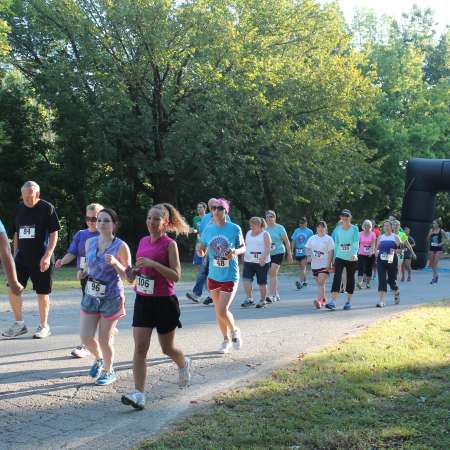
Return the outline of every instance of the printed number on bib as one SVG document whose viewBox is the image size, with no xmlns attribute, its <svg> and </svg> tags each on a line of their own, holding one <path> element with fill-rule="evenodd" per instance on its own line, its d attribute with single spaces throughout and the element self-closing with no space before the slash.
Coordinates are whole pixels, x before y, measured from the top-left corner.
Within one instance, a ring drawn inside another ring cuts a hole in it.
<svg viewBox="0 0 450 450">
<path fill-rule="evenodd" d="M 84 270 L 86 267 L 86 257 L 80 257 L 79 265 L 80 269 Z"/>
<path fill-rule="evenodd" d="M 96 297 L 104 297 L 106 292 L 106 285 L 101 282 L 97 280 L 91 279 L 89 279 L 86 286 L 86 293 L 91 296 Z"/>
<path fill-rule="evenodd" d="M 19 239 L 34 239 L 35 237 L 35 227 L 33 226 L 21 226 L 19 230 Z"/>
<path fill-rule="evenodd" d="M 325 253 L 318 250 L 313 250 L 313 254 L 315 258 L 321 258 L 325 256 Z"/>
<path fill-rule="evenodd" d="M 271 245 L 271 249 L 272 251 L 275 250 L 276 246 L 273 242 Z"/>
<path fill-rule="evenodd" d="M 221 268 L 228 268 L 229 266 L 230 261 L 227 259 L 219 257 L 215 257 L 213 261 L 214 261 L 213 263 L 214 267 Z"/>
<path fill-rule="evenodd" d="M 349 252 L 351 249 L 351 245 L 349 244 L 340 244 L 341 251 L 344 252 Z"/>
<path fill-rule="evenodd" d="M 136 281 L 136 290 L 138 294 L 148 295 L 152 295 L 154 292 L 154 279 L 149 278 L 141 275 L 138 275 Z"/>
<path fill-rule="evenodd" d="M 364 251 L 367 253 L 371 253 L 371 251 L 372 247 L 370 246 L 364 246 Z"/>
<path fill-rule="evenodd" d="M 302 248 L 300 249 L 296 249 L 296 256 L 305 256 L 304 249 Z"/>
<path fill-rule="evenodd" d="M 439 242 L 431 242 L 431 246 L 433 247 L 437 247 L 441 245 L 440 244 Z"/>
<path fill-rule="evenodd" d="M 262 254 L 261 252 L 251 252 L 252 258 L 254 262 L 259 263 L 259 259 Z"/>
<path fill-rule="evenodd" d="M 381 253 L 380 255 L 380 259 L 383 261 L 385 261 L 390 264 L 391 263 L 393 262 L 394 258 L 394 253 Z"/>
</svg>

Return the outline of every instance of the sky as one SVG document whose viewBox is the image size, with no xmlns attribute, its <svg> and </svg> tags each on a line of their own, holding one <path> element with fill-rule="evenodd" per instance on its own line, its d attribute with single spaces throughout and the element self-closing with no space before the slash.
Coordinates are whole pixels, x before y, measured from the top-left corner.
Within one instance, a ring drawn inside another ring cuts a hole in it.
<svg viewBox="0 0 450 450">
<path fill-rule="evenodd" d="M 384 14 L 399 19 L 402 13 L 410 11 L 414 4 L 418 5 L 420 9 L 430 8 L 434 10 L 436 22 L 438 22 L 436 29 L 439 35 L 445 30 L 446 25 L 450 25 L 450 0 L 338 0 L 341 7 L 348 22 L 352 20 L 355 10 L 359 8 L 367 8 L 374 9 L 380 16 Z M 325 3 L 328 0 L 321 0 Z"/>
</svg>

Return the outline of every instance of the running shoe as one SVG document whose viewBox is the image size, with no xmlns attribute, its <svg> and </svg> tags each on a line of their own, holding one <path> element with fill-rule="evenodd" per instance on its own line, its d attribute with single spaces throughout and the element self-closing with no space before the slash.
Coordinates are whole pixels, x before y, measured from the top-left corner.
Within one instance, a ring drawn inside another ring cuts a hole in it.
<svg viewBox="0 0 450 450">
<path fill-rule="evenodd" d="M 325 307 L 330 310 L 336 310 L 336 305 L 335 301 L 331 300 L 330 302 L 326 303 Z"/>
<path fill-rule="evenodd" d="M 400 303 L 400 293 L 398 290 L 394 292 L 394 304 L 396 304 L 396 305 Z"/>
<path fill-rule="evenodd" d="M 408 276 L 407 281 L 407 282 L 411 282 L 411 276 Z"/>
<path fill-rule="evenodd" d="M 51 335 L 51 331 L 49 325 L 44 326 L 39 325 L 36 330 L 35 334 L 33 336 L 34 339 L 41 339 L 49 337 Z"/>
<path fill-rule="evenodd" d="M 350 302 L 348 300 L 344 305 L 343 310 L 348 310 L 352 309 L 352 306 Z"/>
<path fill-rule="evenodd" d="M 224 354 L 228 354 L 231 348 L 232 348 L 232 344 L 230 340 L 226 339 L 224 339 L 219 350 L 219 353 Z"/>
<path fill-rule="evenodd" d="M 243 343 L 240 330 L 241 329 L 237 328 L 233 331 L 232 330 L 231 336 L 232 344 L 234 349 L 239 350 L 242 348 Z"/>
<path fill-rule="evenodd" d="M 270 304 L 275 302 L 276 301 L 275 296 L 267 296 L 265 300 L 266 303 Z"/>
<path fill-rule="evenodd" d="M 115 373 L 113 369 L 111 371 L 107 372 L 108 371 L 103 371 L 99 378 L 96 379 L 95 384 L 96 385 L 104 386 L 107 385 L 111 384 L 117 380 L 116 374 Z"/>
<path fill-rule="evenodd" d="M 71 351 L 71 355 L 76 358 L 83 358 L 88 356 L 91 354 L 84 345 L 80 345 L 76 347 Z"/>
<path fill-rule="evenodd" d="M 282 300 L 281 299 L 278 293 L 274 298 L 274 300 L 273 298 L 274 302 L 278 302 Z"/>
<path fill-rule="evenodd" d="M 28 330 L 25 324 L 25 323 L 20 324 L 16 322 L 14 322 L 10 327 L 2 332 L 2 336 L 11 338 L 20 336 L 21 335 L 28 333 Z"/>
<path fill-rule="evenodd" d="M 254 302 L 253 300 L 249 298 L 250 299 L 246 299 L 241 305 L 241 307 L 245 308 L 254 306 Z"/>
<path fill-rule="evenodd" d="M 380 302 L 377 303 L 376 307 L 381 308 L 385 307 L 385 303 L 380 301 Z"/>
<path fill-rule="evenodd" d="M 208 296 L 203 302 L 203 305 L 207 306 L 213 303 L 213 302 L 212 298 Z"/>
<path fill-rule="evenodd" d="M 321 302 L 321 306 L 324 307 L 325 307 L 327 303 L 326 299 L 322 299 Z"/>
<path fill-rule="evenodd" d="M 305 287 L 307 287 L 307 282 L 303 282 L 302 286 Z"/>
<path fill-rule="evenodd" d="M 126 394 L 121 397 L 121 402 L 125 405 L 129 405 L 138 410 L 143 410 L 145 407 L 145 394 L 141 392 L 137 391 L 132 393 Z"/>
<path fill-rule="evenodd" d="M 359 283 L 359 281 L 356 285 L 359 290 L 363 289 L 362 288 L 362 283 Z"/>
<path fill-rule="evenodd" d="M 371 286 L 370 282 L 367 282 L 366 284 L 366 288 L 369 289 L 371 288 Z"/>
<path fill-rule="evenodd" d="M 296 281 L 296 287 L 299 291 L 302 287 L 302 283 L 300 281 Z"/>
<path fill-rule="evenodd" d="M 345 291 L 342 287 L 340 290 L 340 293 L 345 293 Z"/>
<path fill-rule="evenodd" d="M 95 378 L 97 378 L 100 374 L 104 366 L 104 361 L 103 359 L 99 359 L 94 362 L 89 371 L 89 373 L 90 377 Z"/>
<path fill-rule="evenodd" d="M 437 277 L 433 277 L 431 281 L 430 280 L 430 284 L 434 284 L 437 283 Z"/>
<path fill-rule="evenodd" d="M 186 297 L 191 300 L 191 301 L 195 303 L 199 303 L 200 299 L 200 296 L 197 296 L 194 292 L 190 291 L 186 293 Z"/>
<path fill-rule="evenodd" d="M 316 309 L 321 309 L 322 305 L 322 301 L 317 299 L 313 302 L 313 306 L 314 305 Z"/>
<path fill-rule="evenodd" d="M 264 308 L 266 305 L 266 301 L 262 299 L 256 304 L 256 308 Z"/>
<path fill-rule="evenodd" d="M 439 279 L 439 276 L 436 276 L 435 279 L 435 284 L 437 284 Z"/>
<path fill-rule="evenodd" d="M 192 362 L 190 358 L 186 357 L 185 358 L 185 365 L 183 368 L 179 368 L 179 377 L 178 384 L 180 388 L 187 387 L 190 383 L 191 378 L 191 374 L 190 371 Z"/>
</svg>

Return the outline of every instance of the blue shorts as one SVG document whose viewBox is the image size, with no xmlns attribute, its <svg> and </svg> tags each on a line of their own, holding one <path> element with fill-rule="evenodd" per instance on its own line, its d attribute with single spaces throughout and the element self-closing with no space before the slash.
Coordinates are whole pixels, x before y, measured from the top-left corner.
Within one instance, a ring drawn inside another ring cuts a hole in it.
<svg viewBox="0 0 450 450">
<path fill-rule="evenodd" d="M 125 315 L 125 303 L 124 298 L 120 297 L 112 298 L 100 298 L 94 297 L 88 294 L 84 294 L 81 303 L 81 316 L 92 315 L 102 316 L 108 320 L 117 320 L 123 318 Z"/>
<path fill-rule="evenodd" d="M 264 266 L 260 266 L 260 264 L 251 262 L 244 262 L 243 279 L 253 282 L 254 275 L 256 275 L 257 284 L 262 286 L 267 285 L 267 277 L 270 265 L 270 263 L 266 263 Z"/>
</svg>

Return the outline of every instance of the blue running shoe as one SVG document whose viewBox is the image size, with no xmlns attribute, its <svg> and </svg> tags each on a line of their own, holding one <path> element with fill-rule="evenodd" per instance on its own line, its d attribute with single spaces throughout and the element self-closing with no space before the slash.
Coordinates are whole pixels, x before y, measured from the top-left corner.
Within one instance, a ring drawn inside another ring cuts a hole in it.
<svg viewBox="0 0 450 450">
<path fill-rule="evenodd" d="M 103 368 L 104 364 L 103 358 L 98 360 L 96 360 L 89 370 L 89 375 L 93 378 L 97 378 L 100 374 Z"/>
<path fill-rule="evenodd" d="M 96 385 L 102 385 L 100 386 L 108 385 L 116 381 L 117 379 L 116 375 L 113 369 L 110 372 L 104 371 L 101 375 L 95 382 Z"/>
<path fill-rule="evenodd" d="M 336 305 L 335 301 L 332 300 L 326 304 L 325 307 L 330 310 L 336 310 Z"/>
<path fill-rule="evenodd" d="M 352 309 L 352 306 L 350 302 L 346 302 L 343 308 L 344 310 L 348 310 Z"/>
</svg>

